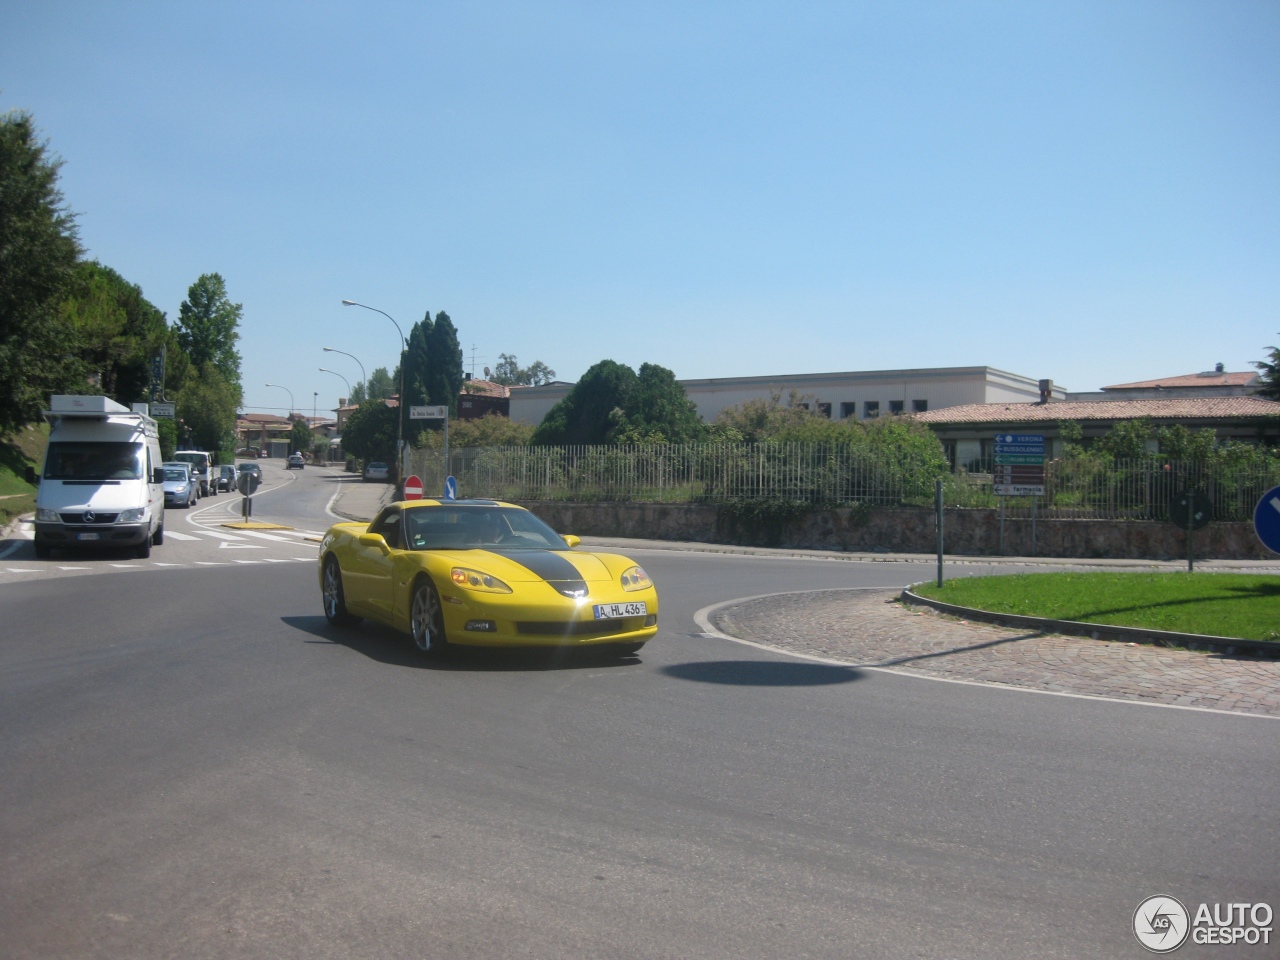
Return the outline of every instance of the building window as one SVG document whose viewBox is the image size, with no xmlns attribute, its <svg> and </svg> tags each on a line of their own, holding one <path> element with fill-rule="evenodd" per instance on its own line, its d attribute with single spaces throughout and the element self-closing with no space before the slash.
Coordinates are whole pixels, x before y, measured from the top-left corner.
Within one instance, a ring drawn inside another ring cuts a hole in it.
<svg viewBox="0 0 1280 960">
<path fill-rule="evenodd" d="M 831 418 L 832 412 L 832 404 L 829 402 L 817 402 L 817 410 L 819 414 L 829 419 Z"/>
<path fill-rule="evenodd" d="M 891 415 L 901 415 L 904 411 L 904 401 L 900 400 L 891 400 L 889 403 L 889 411 Z"/>
<path fill-rule="evenodd" d="M 840 406 L 840 414 L 842 419 L 848 418 L 854 416 L 856 413 L 856 402 L 842 402 Z"/>
<path fill-rule="evenodd" d="M 927 399 L 913 399 L 912 404 L 912 411 L 918 413 L 928 411 L 928 403 Z"/>
<path fill-rule="evenodd" d="M 879 414 L 879 401 L 865 401 L 863 407 L 863 413 L 864 419 L 878 418 Z"/>
</svg>

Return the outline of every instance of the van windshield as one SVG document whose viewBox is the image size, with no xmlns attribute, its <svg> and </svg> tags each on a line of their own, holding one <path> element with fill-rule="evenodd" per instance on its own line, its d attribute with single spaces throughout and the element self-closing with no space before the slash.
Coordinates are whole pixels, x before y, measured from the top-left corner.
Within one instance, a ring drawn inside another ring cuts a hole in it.
<svg viewBox="0 0 1280 960">
<path fill-rule="evenodd" d="M 143 478 L 143 444 L 132 442 L 85 441 L 58 441 L 49 444 L 44 474 L 45 479 L 94 481 L 137 479 Z"/>
</svg>

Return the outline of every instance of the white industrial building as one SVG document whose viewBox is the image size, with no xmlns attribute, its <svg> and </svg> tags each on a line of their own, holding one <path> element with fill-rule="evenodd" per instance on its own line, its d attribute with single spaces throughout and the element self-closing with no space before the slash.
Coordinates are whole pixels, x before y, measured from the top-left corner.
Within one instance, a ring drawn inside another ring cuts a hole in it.
<svg viewBox="0 0 1280 960">
<path fill-rule="evenodd" d="M 1042 385 L 1051 399 L 1062 400 L 1066 394 L 1049 383 L 985 366 L 807 374 L 679 380 L 704 421 L 712 422 L 720 412 L 750 400 L 780 395 L 784 401 L 794 392 L 804 404 L 834 419 L 867 419 L 903 413 L 918 413 L 966 404 L 1035 402 L 1042 400 Z M 550 384 L 510 388 L 510 420 L 537 425 L 575 385 L 557 381 Z"/>
</svg>

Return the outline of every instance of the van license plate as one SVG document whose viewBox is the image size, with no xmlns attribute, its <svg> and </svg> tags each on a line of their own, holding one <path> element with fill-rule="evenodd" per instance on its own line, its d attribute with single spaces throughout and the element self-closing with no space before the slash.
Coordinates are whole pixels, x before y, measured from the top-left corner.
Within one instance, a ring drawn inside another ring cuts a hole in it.
<svg viewBox="0 0 1280 960">
<path fill-rule="evenodd" d="M 84 541 L 94 541 L 100 539 L 100 534 L 95 532 L 83 532 L 77 534 L 77 540 Z"/>
<path fill-rule="evenodd" d="M 596 620 L 643 616 L 647 615 L 647 602 L 630 602 L 626 603 L 617 603 L 594 605 L 594 616 Z"/>
</svg>

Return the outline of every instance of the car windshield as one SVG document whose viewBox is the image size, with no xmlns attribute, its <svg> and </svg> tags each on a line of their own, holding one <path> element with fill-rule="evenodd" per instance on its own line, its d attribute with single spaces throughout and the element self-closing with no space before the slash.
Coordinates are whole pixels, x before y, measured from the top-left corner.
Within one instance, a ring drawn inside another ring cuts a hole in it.
<svg viewBox="0 0 1280 960">
<path fill-rule="evenodd" d="M 142 445 L 134 442 L 84 441 L 62 441 L 49 444 L 44 475 L 46 479 L 91 481 L 139 479 L 143 476 L 142 458 L 143 452 Z"/>
<path fill-rule="evenodd" d="M 187 479 L 187 474 L 185 470 L 180 468 L 165 468 L 164 475 L 166 481 L 181 481 Z"/>
<path fill-rule="evenodd" d="M 410 549 L 422 550 L 463 549 L 516 549 L 565 550 L 569 547 L 558 534 L 533 514 L 520 508 L 491 506 L 457 505 L 404 510 Z"/>
</svg>

